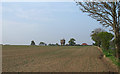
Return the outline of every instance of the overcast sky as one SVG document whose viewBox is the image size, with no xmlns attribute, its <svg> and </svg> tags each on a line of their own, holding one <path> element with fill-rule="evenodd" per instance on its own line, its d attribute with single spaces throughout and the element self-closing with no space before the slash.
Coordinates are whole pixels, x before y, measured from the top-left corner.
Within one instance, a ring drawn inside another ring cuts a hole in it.
<svg viewBox="0 0 120 74">
<path fill-rule="evenodd" d="M 93 30 L 96 28 L 103 27 L 97 21 L 88 16 L 87 15 L 87 14 L 81 12 L 75 2 L 4 2 L 2 5 L 2 21 L 3 25 L 2 29 L 3 44 L 7 44 L 22 45 L 26 44 L 29 45 L 32 39 L 33 40 L 34 40 L 36 44 L 38 44 L 42 41 L 48 44 L 51 43 L 59 43 L 60 45 L 60 39 L 66 38 L 65 39 L 67 44 L 70 38 L 74 38 L 76 39 L 76 43 L 80 44 L 85 43 L 92 44 L 93 42 L 91 39 L 90 35 L 92 30 Z"/>
</svg>

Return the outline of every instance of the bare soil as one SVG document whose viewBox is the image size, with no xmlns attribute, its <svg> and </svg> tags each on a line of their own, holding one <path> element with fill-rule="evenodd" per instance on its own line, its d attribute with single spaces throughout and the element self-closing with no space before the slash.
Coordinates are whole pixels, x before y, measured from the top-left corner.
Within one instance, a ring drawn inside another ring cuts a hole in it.
<svg viewBox="0 0 120 74">
<path fill-rule="evenodd" d="M 102 58 L 101 60 L 99 57 L 101 54 L 97 47 L 91 46 L 13 46 L 7 45 L 9 46 L 3 46 L 3 48 L 2 53 L 3 51 L 2 60 L 2 71 L 5 72 L 110 72 L 108 71 L 114 72 L 118 72 L 116 71 L 118 70 L 109 64 L 108 66 L 108 62 L 107 62 Z"/>
</svg>

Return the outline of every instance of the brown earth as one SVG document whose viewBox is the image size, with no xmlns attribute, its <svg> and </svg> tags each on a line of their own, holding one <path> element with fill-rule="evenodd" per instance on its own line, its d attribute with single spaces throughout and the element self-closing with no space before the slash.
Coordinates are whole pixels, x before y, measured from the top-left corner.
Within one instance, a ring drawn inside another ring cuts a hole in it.
<svg viewBox="0 0 120 74">
<path fill-rule="evenodd" d="M 114 66 L 110 66 L 112 65 L 108 63 L 110 62 L 106 62 L 104 58 L 100 59 L 99 57 L 101 54 L 97 47 L 91 46 L 57 46 L 23 46 L 3 46 L 2 65 L 2 71 L 5 72 L 109 72 L 109 71 L 113 72 L 117 72 L 117 70 Z"/>
</svg>

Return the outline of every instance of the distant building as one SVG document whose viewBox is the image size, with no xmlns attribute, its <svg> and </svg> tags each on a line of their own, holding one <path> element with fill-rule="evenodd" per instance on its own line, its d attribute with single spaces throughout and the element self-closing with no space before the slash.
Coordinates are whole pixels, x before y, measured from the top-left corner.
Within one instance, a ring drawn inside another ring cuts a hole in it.
<svg viewBox="0 0 120 74">
<path fill-rule="evenodd" d="M 63 40 L 60 40 L 61 45 L 65 45 L 65 39 L 61 39 Z"/>
<path fill-rule="evenodd" d="M 86 43 L 82 43 L 82 45 L 89 45 Z"/>
</svg>

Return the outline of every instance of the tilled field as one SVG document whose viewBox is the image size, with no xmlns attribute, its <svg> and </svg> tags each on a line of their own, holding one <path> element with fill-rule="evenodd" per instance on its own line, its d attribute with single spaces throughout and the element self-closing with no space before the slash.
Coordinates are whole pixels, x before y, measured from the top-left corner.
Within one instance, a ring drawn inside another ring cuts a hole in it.
<svg viewBox="0 0 120 74">
<path fill-rule="evenodd" d="M 107 72 L 111 71 L 113 72 L 117 72 L 116 68 L 115 68 L 112 66 L 108 65 L 108 62 L 105 62 L 104 59 L 100 59 L 99 57 L 101 53 L 100 52 L 97 47 L 91 46 L 85 46 L 87 47 L 81 46 L 47 46 L 13 46 L 3 46 L 3 53 L 2 58 L 3 56 L 2 64 L 2 68 L 3 72 Z"/>
</svg>

